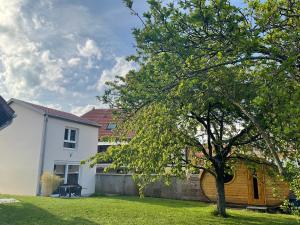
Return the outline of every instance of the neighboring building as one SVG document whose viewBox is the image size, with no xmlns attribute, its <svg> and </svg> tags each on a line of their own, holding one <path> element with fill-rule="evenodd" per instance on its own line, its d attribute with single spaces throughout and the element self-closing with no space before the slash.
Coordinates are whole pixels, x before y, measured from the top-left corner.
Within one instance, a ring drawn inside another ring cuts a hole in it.
<svg viewBox="0 0 300 225">
<path fill-rule="evenodd" d="M 87 119 L 91 121 L 93 121 L 100 125 L 98 132 L 98 138 L 100 142 L 102 140 L 100 139 L 104 139 L 107 137 L 112 137 L 113 135 L 113 129 L 116 128 L 116 122 L 114 121 L 113 114 L 113 110 L 111 109 L 97 109 L 93 108 L 93 109 L 81 116 L 81 118 Z"/>
<path fill-rule="evenodd" d="M 55 173 L 63 178 L 64 183 L 75 184 L 79 184 L 83 187 L 82 194 L 87 195 L 93 194 L 95 189 L 95 169 L 91 168 L 87 165 L 80 165 L 81 160 L 85 160 L 96 153 L 98 136 L 98 129 L 99 125 L 96 123 L 71 114 L 22 101 L 15 99 L 11 99 L 8 104 L 15 112 L 17 116 L 13 123 L 8 127 L 0 132 L 0 194 L 7 194 L 36 195 L 40 194 L 40 178 L 43 172 L 47 171 Z"/>
<path fill-rule="evenodd" d="M 105 152 L 110 146 L 118 144 L 117 142 L 113 142 L 108 139 L 113 137 L 113 131 L 117 126 L 116 122 L 115 121 L 113 113 L 113 109 L 96 109 L 94 108 L 80 117 L 87 119 L 91 121 L 93 121 L 100 125 L 98 132 L 98 152 Z M 103 172 L 103 169 L 108 166 L 111 162 L 104 162 L 102 163 L 97 165 L 97 172 Z"/>
<path fill-rule="evenodd" d="M 9 125 L 12 121 L 15 116 L 15 114 L 14 112 L 9 106 L 4 99 L 0 96 L 0 130 L 3 129 Z"/>
</svg>

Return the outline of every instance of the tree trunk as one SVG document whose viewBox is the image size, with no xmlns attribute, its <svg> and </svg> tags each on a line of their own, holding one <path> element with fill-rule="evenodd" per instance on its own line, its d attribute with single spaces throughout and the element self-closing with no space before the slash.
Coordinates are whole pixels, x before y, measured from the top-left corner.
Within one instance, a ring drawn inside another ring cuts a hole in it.
<svg viewBox="0 0 300 225">
<path fill-rule="evenodd" d="M 225 196 L 224 179 L 224 166 L 219 166 L 215 168 L 216 174 L 216 181 L 217 199 L 217 212 L 219 216 L 226 217 L 226 205 Z"/>
</svg>

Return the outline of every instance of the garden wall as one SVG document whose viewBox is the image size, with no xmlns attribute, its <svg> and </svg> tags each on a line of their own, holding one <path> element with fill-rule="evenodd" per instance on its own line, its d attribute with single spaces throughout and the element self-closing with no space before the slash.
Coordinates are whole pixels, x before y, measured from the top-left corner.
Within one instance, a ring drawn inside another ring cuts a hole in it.
<svg viewBox="0 0 300 225">
<path fill-rule="evenodd" d="M 185 179 L 181 179 L 176 177 L 172 177 L 171 181 L 169 186 L 166 186 L 163 182 L 159 181 L 148 185 L 145 190 L 145 196 L 152 197 L 165 198 L 174 199 L 191 200 L 208 201 L 203 192 L 200 185 L 200 175 L 191 175 L 190 177 Z M 136 185 L 133 180 L 132 175 L 124 174 L 96 174 L 96 187 L 95 191 L 99 194 L 105 194 L 128 195 L 138 195 L 138 189 Z"/>
</svg>

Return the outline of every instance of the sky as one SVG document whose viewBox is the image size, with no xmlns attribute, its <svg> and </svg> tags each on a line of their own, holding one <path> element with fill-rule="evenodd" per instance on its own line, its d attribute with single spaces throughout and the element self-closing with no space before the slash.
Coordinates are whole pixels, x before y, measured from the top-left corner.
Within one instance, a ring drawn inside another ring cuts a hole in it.
<svg viewBox="0 0 300 225">
<path fill-rule="evenodd" d="M 106 81 L 112 81 L 116 75 L 123 76 L 130 70 L 135 68 L 134 64 L 125 60 L 126 56 L 133 54 L 135 50 L 131 31 L 133 27 L 142 26 L 136 17 L 132 16 L 121 0 L 0 0 L 0 94 L 7 100 L 15 98 L 39 104 L 60 110 L 66 111 L 81 115 L 94 107 L 99 108 L 105 107 L 95 97 L 104 94 Z M 146 0 L 136 0 L 133 7 L 139 12 L 144 12 L 147 8 Z M 235 5 L 244 2 L 235 0 Z"/>
</svg>

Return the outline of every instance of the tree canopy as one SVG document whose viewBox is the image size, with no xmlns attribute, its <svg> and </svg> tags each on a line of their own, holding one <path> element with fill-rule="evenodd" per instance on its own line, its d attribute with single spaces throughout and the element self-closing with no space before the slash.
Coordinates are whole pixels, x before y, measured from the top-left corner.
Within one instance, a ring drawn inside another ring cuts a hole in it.
<svg viewBox="0 0 300 225">
<path fill-rule="evenodd" d="M 194 170 L 204 169 L 216 177 L 218 196 L 218 214 L 225 216 L 224 174 L 227 167 L 231 165 L 231 160 L 242 157 L 249 160 L 261 157 L 277 165 L 278 171 L 283 175 L 286 171 L 282 158 L 298 167 L 296 156 L 299 152 L 300 107 L 299 70 L 300 66 L 299 25 L 300 2 L 291 0 L 265 1 L 249 0 L 245 8 L 236 7 L 226 0 L 179 0 L 166 3 L 156 0 L 148 0 L 149 10 L 141 16 L 134 9 L 134 2 L 126 0 L 127 7 L 142 21 L 142 28 L 137 28 L 132 31 L 136 41 L 136 54 L 127 58 L 138 63 L 138 69 L 130 72 L 124 77 L 120 77 L 114 82 L 109 83 L 110 87 L 102 97 L 103 101 L 120 110 L 123 122 L 117 131 L 126 137 L 131 131 L 136 135 L 124 145 L 113 147 L 105 155 L 99 154 L 93 158 L 94 163 L 108 157 L 113 159 L 112 167 L 124 166 L 138 176 L 141 185 L 163 176 L 174 175 L 183 175 Z M 183 152 L 188 149 L 188 158 Z"/>
</svg>

